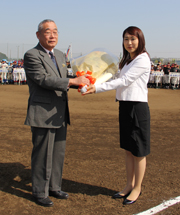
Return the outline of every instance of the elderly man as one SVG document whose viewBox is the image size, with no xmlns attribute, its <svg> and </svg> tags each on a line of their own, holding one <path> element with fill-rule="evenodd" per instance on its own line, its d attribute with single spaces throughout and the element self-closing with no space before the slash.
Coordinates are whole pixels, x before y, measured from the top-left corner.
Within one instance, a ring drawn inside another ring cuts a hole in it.
<svg viewBox="0 0 180 215">
<path fill-rule="evenodd" d="M 43 206 L 52 206 L 53 203 L 48 196 L 53 196 L 57 198 L 64 199 L 68 199 L 68 194 L 62 191 L 61 190 L 61 186 L 63 166 L 65 151 L 66 139 L 67 123 L 70 124 L 68 104 L 67 91 L 71 86 L 77 86 L 82 83 L 89 85 L 89 80 L 84 76 L 69 79 L 67 76 L 67 68 L 64 54 L 61 51 L 54 49 L 58 41 L 58 30 L 54 20 L 44 20 L 39 25 L 36 34 L 39 41 L 38 45 L 34 48 L 25 53 L 24 60 L 24 66 L 27 78 L 27 82 L 29 87 L 29 94 L 30 94 L 28 102 L 27 115 L 25 122 L 25 124 L 31 126 L 33 147 L 31 160 L 32 174 L 32 192 L 37 203 Z"/>
</svg>

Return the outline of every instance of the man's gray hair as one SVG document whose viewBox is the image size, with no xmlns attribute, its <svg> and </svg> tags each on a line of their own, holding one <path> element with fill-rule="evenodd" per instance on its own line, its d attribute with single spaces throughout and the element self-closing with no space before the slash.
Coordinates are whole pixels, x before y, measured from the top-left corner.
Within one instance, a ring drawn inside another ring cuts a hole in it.
<svg viewBox="0 0 180 215">
<path fill-rule="evenodd" d="M 38 28 L 38 32 L 40 32 L 43 28 L 43 24 L 47 22 L 51 22 L 56 23 L 52 20 L 50 19 L 47 19 L 43 20 L 43 21 L 39 23 Z"/>
</svg>

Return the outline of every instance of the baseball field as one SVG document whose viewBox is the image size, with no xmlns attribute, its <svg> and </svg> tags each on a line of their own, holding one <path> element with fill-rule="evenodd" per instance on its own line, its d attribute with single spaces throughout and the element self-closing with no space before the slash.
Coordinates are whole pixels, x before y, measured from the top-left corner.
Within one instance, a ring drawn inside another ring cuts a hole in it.
<svg viewBox="0 0 180 215">
<path fill-rule="evenodd" d="M 142 187 L 142 194 L 134 205 L 122 206 L 122 200 L 115 200 L 111 198 L 114 193 L 123 189 L 126 183 L 124 152 L 119 146 L 118 102 L 115 102 L 115 91 L 85 96 L 81 96 L 76 90 L 70 89 L 69 94 L 69 105 L 71 120 L 71 124 L 68 128 L 66 152 L 65 158 L 63 175 L 62 190 L 69 193 L 69 200 L 59 200 L 52 197 L 51 198 L 55 205 L 49 209 L 36 204 L 31 194 L 31 153 L 32 147 L 30 127 L 24 125 L 26 113 L 28 96 L 28 86 L 24 85 L 20 86 L 16 85 L 0 85 L 0 215 L 23 215 L 27 214 L 44 215 L 106 215 L 117 214 L 128 215 L 140 213 L 160 204 L 164 201 L 180 196 L 180 90 L 162 89 L 149 89 L 149 104 L 151 115 L 151 153 L 147 157 L 147 167 Z M 180 205 L 178 203 L 156 214 L 167 214 L 176 215 L 180 214 Z"/>
</svg>

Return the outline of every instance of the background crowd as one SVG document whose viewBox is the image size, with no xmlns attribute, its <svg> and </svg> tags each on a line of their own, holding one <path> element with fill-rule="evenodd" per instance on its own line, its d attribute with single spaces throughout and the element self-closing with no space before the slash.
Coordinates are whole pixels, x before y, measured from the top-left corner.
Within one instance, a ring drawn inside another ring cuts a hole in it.
<svg viewBox="0 0 180 215">
<path fill-rule="evenodd" d="M 180 69 L 178 64 L 169 62 L 166 64 L 162 64 L 160 60 L 156 65 L 152 62 L 151 63 L 151 72 L 148 85 L 149 88 L 153 88 L 178 89 L 180 86 Z M 18 61 L 14 60 L 9 62 L 5 59 L 0 60 L 0 69 L 4 69 L 3 68 L 7 69 L 7 74 L 2 75 L 0 72 L 0 83 L 3 84 L 26 84 L 26 82 L 25 73 L 20 75 L 14 74 L 13 71 L 19 69 L 23 69 L 24 67 L 24 60 L 22 59 Z M 69 60 L 67 61 L 67 67 L 68 71 L 67 71 L 71 76 L 72 72 Z M 172 77 L 175 76 L 177 77 Z"/>
<path fill-rule="evenodd" d="M 4 72 L 0 74 L 0 80 L 1 84 L 15 84 L 19 83 L 22 84 L 26 84 L 26 82 L 25 73 L 20 75 L 19 74 L 13 73 L 15 69 L 23 69 L 24 67 L 24 63 L 23 59 L 18 61 L 15 60 L 11 61 L 8 62 L 6 59 L 2 59 L 0 62 L 0 67 L 1 71 L 5 71 Z M 2 70 L 5 69 L 7 70 Z M 6 71 L 8 72 L 5 72 Z"/>
<path fill-rule="evenodd" d="M 170 64 L 170 62 L 169 62 L 166 64 L 161 64 L 160 60 L 157 65 L 151 64 L 151 72 L 148 85 L 149 88 L 161 88 L 170 89 L 168 88 L 174 89 L 178 89 L 180 85 L 180 72 L 179 65 L 175 63 Z"/>
<path fill-rule="evenodd" d="M 161 60 L 160 62 L 159 60 L 157 65 L 155 65 L 152 63 L 151 69 L 151 73 L 154 71 L 160 71 L 165 73 L 163 74 L 168 74 L 168 76 L 170 72 L 180 72 L 179 65 L 175 63 L 170 64 L 170 62 L 169 62 L 166 64 L 161 64 Z"/>
</svg>

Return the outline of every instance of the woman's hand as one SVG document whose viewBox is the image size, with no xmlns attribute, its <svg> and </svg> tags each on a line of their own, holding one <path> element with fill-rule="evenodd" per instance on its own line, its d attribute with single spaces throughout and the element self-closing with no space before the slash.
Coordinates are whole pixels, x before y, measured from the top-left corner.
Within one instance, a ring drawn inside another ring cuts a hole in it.
<svg viewBox="0 0 180 215">
<path fill-rule="evenodd" d="M 87 86 L 87 91 L 81 95 L 91 94 L 96 92 L 96 90 L 95 85 L 91 84 L 92 85 Z"/>
</svg>

